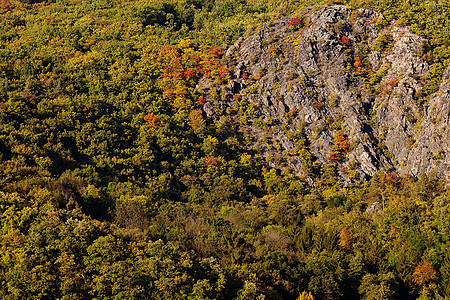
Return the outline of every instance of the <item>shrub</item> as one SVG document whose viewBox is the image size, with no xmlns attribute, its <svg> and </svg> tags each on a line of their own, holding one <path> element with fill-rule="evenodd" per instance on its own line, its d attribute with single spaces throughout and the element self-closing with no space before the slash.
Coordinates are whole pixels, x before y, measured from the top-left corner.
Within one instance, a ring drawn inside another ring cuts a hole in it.
<svg viewBox="0 0 450 300">
<path fill-rule="evenodd" d="M 344 45 L 349 46 L 350 44 L 350 40 L 347 36 L 343 36 L 341 39 L 341 43 Z"/>
<path fill-rule="evenodd" d="M 268 51 L 271 57 L 275 58 L 278 54 L 280 51 L 280 45 L 277 43 L 269 47 Z"/>
<path fill-rule="evenodd" d="M 373 50 L 378 51 L 389 50 L 392 46 L 392 44 L 394 40 L 391 34 L 389 33 L 383 33 L 375 40 L 372 46 Z"/>
<path fill-rule="evenodd" d="M 304 26 L 304 22 L 303 19 L 302 19 L 295 17 L 291 19 L 288 24 L 290 30 L 296 30 Z"/>
<path fill-rule="evenodd" d="M 378 30 L 380 30 L 386 27 L 389 23 L 384 17 L 379 17 L 376 22 L 375 24 Z"/>
</svg>

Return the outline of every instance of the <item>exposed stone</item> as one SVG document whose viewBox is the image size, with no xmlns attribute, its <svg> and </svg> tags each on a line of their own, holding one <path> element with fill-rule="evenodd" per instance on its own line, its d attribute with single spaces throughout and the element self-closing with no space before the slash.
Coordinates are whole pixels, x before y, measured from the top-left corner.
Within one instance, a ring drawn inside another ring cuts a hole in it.
<svg viewBox="0 0 450 300">
<path fill-rule="evenodd" d="M 276 150 L 261 150 L 261 155 L 272 156 L 275 151 L 286 159 L 288 166 L 302 174 L 301 159 L 291 155 L 298 145 L 288 136 L 300 127 L 315 162 L 321 164 L 332 163 L 344 170 L 351 160 L 360 174 L 360 179 L 369 178 L 380 170 L 394 170 L 400 175 L 408 173 L 417 176 L 421 173 L 436 170 L 443 175 L 450 176 L 450 138 L 449 134 L 450 106 L 450 66 L 445 75 L 440 89 L 425 105 L 421 105 L 414 95 L 423 87 L 425 75 L 429 68 L 428 63 L 416 55 L 425 40 L 414 34 L 407 28 L 390 25 L 380 31 L 375 25 L 376 21 L 384 16 L 374 11 L 365 9 L 350 10 L 344 6 L 337 5 L 323 8 L 309 15 L 310 26 L 292 32 L 288 27 L 289 19 L 285 18 L 264 27 L 252 34 L 240 39 L 225 52 L 234 63 L 233 77 L 226 86 L 227 97 L 221 97 L 219 108 L 232 107 L 232 95 L 241 94 L 242 98 L 257 106 L 261 112 L 260 123 L 272 118 L 275 125 L 268 131 L 254 127 L 256 120 L 249 120 L 254 129 L 249 132 L 259 141 L 263 135 L 271 135 L 273 140 L 280 144 L 282 149 Z M 196 87 L 208 102 L 203 106 L 206 116 L 217 119 L 210 94 L 211 82 L 203 78 Z M 351 146 L 341 152 L 342 160 L 330 162 L 330 154 L 334 145 L 334 137 L 338 134 L 343 135 Z M 382 35 L 392 37 L 393 42 L 376 52 L 374 45 Z M 345 183 L 351 181 L 343 170 L 340 175 Z M 244 70 L 249 78 L 241 78 Z M 291 123 L 286 117 L 293 113 Z"/>
<path fill-rule="evenodd" d="M 374 214 L 373 213 L 381 211 L 383 208 L 382 203 L 377 201 L 377 202 L 372 203 L 372 205 L 366 209 L 366 212 L 370 214 Z"/>
</svg>

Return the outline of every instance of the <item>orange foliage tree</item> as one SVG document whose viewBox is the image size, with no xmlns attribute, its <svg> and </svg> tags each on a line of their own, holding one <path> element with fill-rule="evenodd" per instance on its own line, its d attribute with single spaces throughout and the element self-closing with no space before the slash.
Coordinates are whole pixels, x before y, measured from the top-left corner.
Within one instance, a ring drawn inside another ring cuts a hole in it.
<svg viewBox="0 0 450 300">
<path fill-rule="evenodd" d="M 335 135 L 334 142 L 334 146 L 331 147 L 331 151 L 328 158 L 331 162 L 339 162 L 348 151 L 350 146 L 347 139 L 340 130 Z"/>
<path fill-rule="evenodd" d="M 159 117 L 155 114 L 152 111 L 145 116 L 144 117 L 144 121 L 151 127 L 155 129 L 158 128 L 160 121 Z"/>
<path fill-rule="evenodd" d="M 415 284 L 422 287 L 437 280 L 437 273 L 436 271 L 430 264 L 427 260 L 422 260 L 424 261 L 419 262 L 415 269 L 413 273 L 413 280 Z"/>
<path fill-rule="evenodd" d="M 351 249 L 354 239 L 354 237 L 350 230 L 349 231 L 348 227 L 343 227 L 340 231 L 340 235 L 339 244 L 344 250 L 345 251 L 351 251 Z"/>
</svg>

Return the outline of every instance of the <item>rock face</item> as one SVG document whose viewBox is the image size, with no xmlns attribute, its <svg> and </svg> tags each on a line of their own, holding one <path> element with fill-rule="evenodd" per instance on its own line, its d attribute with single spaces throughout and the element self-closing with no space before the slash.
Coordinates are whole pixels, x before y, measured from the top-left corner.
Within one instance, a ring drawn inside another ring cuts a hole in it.
<svg viewBox="0 0 450 300">
<path fill-rule="evenodd" d="M 254 143 L 248 146 L 264 154 L 275 167 L 283 166 L 282 160 L 299 175 L 310 176 L 315 168 L 329 164 L 334 165 L 345 182 L 368 179 L 379 170 L 395 172 L 401 175 L 410 174 L 414 176 L 435 170 L 445 177 L 450 175 L 449 161 L 450 149 L 449 123 L 450 115 L 450 66 L 445 75 L 439 91 L 427 100 L 420 97 L 420 92 L 425 83 L 425 75 L 429 68 L 428 63 L 420 58 L 426 41 L 406 28 L 387 23 L 381 14 L 371 10 L 359 9 L 351 11 L 344 6 L 331 6 L 310 13 L 302 20 L 282 19 L 242 38 L 227 50 L 225 58 L 233 74 L 231 80 L 224 86 L 205 78 L 200 81 L 197 88 L 207 101 L 203 108 L 207 116 L 221 122 L 228 116 L 240 124 L 240 130 L 254 137 Z"/>
</svg>

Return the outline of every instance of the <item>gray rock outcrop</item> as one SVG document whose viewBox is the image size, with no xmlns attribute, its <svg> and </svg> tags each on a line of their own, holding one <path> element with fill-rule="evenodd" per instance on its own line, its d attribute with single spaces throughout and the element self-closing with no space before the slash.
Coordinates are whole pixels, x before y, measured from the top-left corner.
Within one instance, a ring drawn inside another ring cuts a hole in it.
<svg viewBox="0 0 450 300">
<path fill-rule="evenodd" d="M 240 130 L 249 134 L 255 138 L 255 142 L 249 146 L 263 154 L 276 168 L 284 165 L 270 158 L 281 157 L 288 167 L 307 177 L 315 165 L 334 164 L 344 182 L 367 179 L 380 170 L 389 170 L 404 175 L 408 173 L 414 176 L 435 170 L 443 176 L 450 176 L 450 141 L 449 130 L 450 108 L 450 66 L 448 69 L 438 92 L 427 99 L 420 98 L 420 92 L 425 83 L 425 75 L 431 66 L 419 56 L 426 41 L 413 33 L 407 28 L 387 23 L 381 14 L 371 10 L 363 9 L 350 10 L 344 6 L 331 6 L 307 15 L 303 21 L 309 26 L 294 28 L 289 26 L 290 19 L 286 18 L 262 28 L 240 39 L 226 51 L 225 59 L 232 70 L 233 78 L 224 86 L 205 78 L 200 81 L 197 88 L 207 101 L 203 108 L 208 117 L 218 120 L 228 112 L 235 121 L 240 123 Z M 259 111 L 260 115 L 253 115 L 241 109 L 245 104 Z"/>
</svg>

